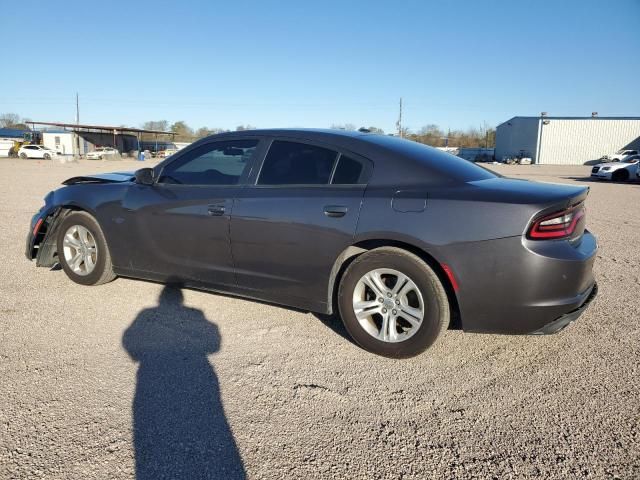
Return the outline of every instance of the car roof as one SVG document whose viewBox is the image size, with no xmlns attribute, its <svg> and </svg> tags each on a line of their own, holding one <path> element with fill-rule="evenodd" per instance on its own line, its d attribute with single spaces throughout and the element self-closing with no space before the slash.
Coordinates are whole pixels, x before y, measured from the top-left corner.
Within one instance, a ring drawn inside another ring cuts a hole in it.
<svg viewBox="0 0 640 480">
<path fill-rule="evenodd" d="M 283 140 L 303 140 L 325 144 L 329 148 L 334 148 L 359 155 L 374 161 L 375 167 L 369 185 L 382 185 L 439 184 L 453 182 L 464 182 L 486 178 L 495 177 L 494 174 L 468 161 L 423 144 L 407 140 L 394 136 L 367 132 L 326 129 L 298 129 L 279 128 L 275 129 L 259 129 L 220 133 L 206 137 L 186 147 L 187 151 L 211 140 L 222 140 L 255 136 L 266 137 L 276 137 Z M 162 162 L 156 168 L 162 169 L 166 162 Z"/>
</svg>

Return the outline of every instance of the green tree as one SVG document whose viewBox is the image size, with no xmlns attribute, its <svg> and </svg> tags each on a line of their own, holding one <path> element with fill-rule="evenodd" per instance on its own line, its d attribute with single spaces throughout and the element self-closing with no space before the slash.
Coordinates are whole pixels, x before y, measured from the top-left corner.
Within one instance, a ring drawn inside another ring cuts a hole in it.
<svg viewBox="0 0 640 480">
<path fill-rule="evenodd" d="M 193 140 L 194 136 L 194 132 L 192 128 L 187 125 L 185 121 L 178 121 L 173 123 L 170 128 L 171 132 L 175 133 L 175 141 L 189 141 Z"/>
</svg>

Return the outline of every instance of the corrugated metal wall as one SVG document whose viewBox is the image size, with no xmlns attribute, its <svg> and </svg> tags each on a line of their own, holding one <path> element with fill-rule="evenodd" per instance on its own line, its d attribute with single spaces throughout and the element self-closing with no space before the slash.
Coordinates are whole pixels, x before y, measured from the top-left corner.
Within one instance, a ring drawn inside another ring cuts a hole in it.
<svg viewBox="0 0 640 480">
<path fill-rule="evenodd" d="M 549 118 L 547 124 L 543 124 L 542 128 L 539 163 L 550 164 L 582 165 L 588 162 L 596 160 L 606 154 L 610 154 L 624 148 L 638 148 L 640 141 L 640 120 L 628 119 L 557 119 Z"/>
<path fill-rule="evenodd" d="M 496 129 L 496 141 L 495 156 L 496 160 L 501 161 L 505 157 L 512 157 L 518 155 L 522 149 L 533 157 L 535 162 L 538 133 L 538 127 L 539 119 L 534 117 L 515 117 L 499 125 Z"/>
</svg>

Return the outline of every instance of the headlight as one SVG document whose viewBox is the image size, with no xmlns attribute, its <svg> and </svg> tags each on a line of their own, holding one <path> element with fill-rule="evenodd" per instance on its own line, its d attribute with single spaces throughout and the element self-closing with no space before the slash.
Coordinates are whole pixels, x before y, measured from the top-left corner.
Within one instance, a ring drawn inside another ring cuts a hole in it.
<svg viewBox="0 0 640 480">
<path fill-rule="evenodd" d="M 602 170 L 603 171 L 607 171 L 611 170 L 611 167 L 602 167 L 601 171 Z"/>
</svg>

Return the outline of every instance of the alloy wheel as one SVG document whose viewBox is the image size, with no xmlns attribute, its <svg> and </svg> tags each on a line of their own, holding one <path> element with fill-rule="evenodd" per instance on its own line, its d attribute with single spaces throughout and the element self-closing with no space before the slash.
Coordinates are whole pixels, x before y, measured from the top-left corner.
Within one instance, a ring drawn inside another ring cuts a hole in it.
<svg viewBox="0 0 640 480">
<path fill-rule="evenodd" d="M 63 241 L 63 252 L 66 263 L 75 274 L 83 276 L 89 275 L 95 268 L 97 260 L 98 251 L 96 241 L 92 233 L 85 227 L 81 225 L 73 225 L 66 231 Z"/>
<path fill-rule="evenodd" d="M 413 336 L 419 330 L 425 315 L 425 305 L 422 294 L 413 280 L 401 272 L 393 269 L 378 268 L 367 273 L 356 283 L 353 295 L 353 307 L 355 315 L 360 325 L 368 334 L 381 341 L 392 343 L 402 342 Z"/>
</svg>

